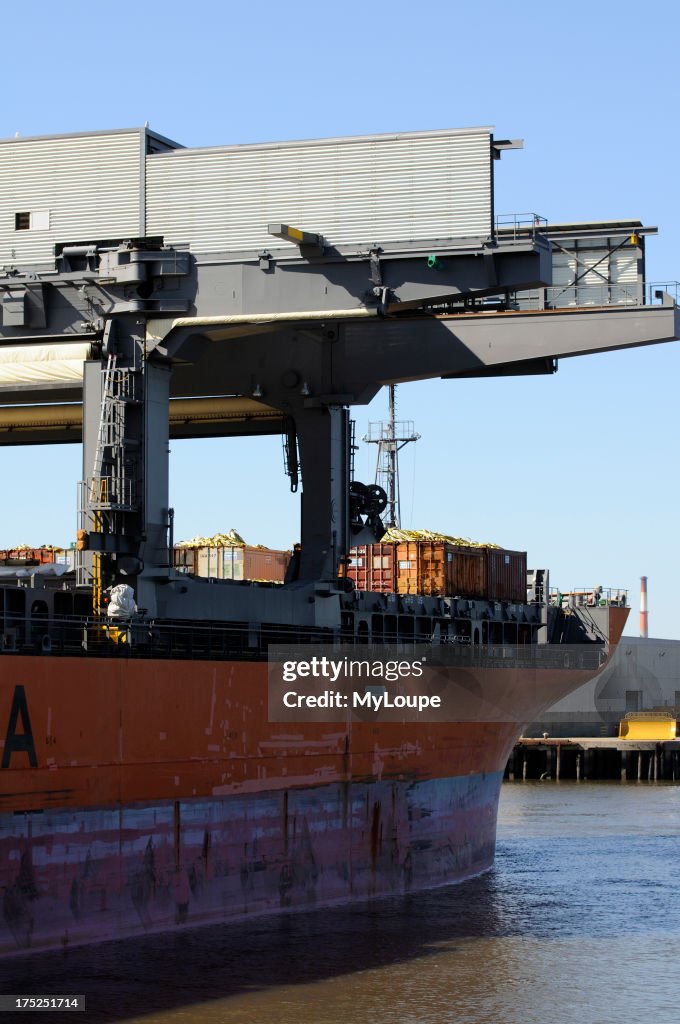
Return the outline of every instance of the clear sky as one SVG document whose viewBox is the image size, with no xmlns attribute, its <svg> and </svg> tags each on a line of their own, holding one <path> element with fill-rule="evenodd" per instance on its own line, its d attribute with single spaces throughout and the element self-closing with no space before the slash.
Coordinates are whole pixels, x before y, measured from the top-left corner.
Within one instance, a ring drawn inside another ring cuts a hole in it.
<svg viewBox="0 0 680 1024">
<path fill-rule="evenodd" d="M 0 136 L 45 134 L 143 125 L 191 146 L 494 124 L 496 137 L 525 139 L 524 151 L 506 153 L 496 168 L 496 212 L 534 211 L 555 222 L 637 218 L 661 230 L 647 245 L 648 280 L 680 278 L 680 218 L 677 191 L 678 5 L 662 0 L 648 10 L 627 0 L 598 0 L 585 6 L 487 0 L 482 5 L 441 0 L 371 5 L 353 0 L 331 5 L 295 0 L 249 4 L 212 0 L 103 3 L 35 1 L 4 6 Z M 597 585 L 629 588 L 633 609 L 627 632 L 637 634 L 639 576 L 649 576 L 650 631 L 654 636 L 680 638 L 678 432 L 680 346 L 673 344 L 564 361 L 555 377 L 477 381 L 436 381 L 399 387 L 398 415 L 413 420 L 422 437 L 402 458 L 402 520 L 404 526 L 436 529 L 529 551 L 529 564 L 547 566 L 560 589 Z M 279 438 L 172 443 L 172 494 L 178 538 L 236 528 L 249 542 L 288 547 L 298 537 L 298 499 L 288 494 Z M 0 449 L 1 480 L 0 545 L 70 543 L 75 531 L 76 482 L 81 474 L 78 446 Z M 368 408 L 356 409 L 358 437 L 387 411 L 383 395 Z M 357 476 L 372 477 L 375 453 L 364 449 L 357 456 Z"/>
</svg>

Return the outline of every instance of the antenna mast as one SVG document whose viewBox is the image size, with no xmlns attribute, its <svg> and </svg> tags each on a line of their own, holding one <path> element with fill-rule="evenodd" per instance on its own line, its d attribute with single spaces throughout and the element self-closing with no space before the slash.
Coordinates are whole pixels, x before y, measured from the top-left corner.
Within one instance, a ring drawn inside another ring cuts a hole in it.
<svg viewBox="0 0 680 1024">
<path fill-rule="evenodd" d="M 398 459 L 398 452 L 409 443 L 417 441 L 421 436 L 415 432 L 413 421 L 396 421 L 395 385 L 389 385 L 389 417 L 387 422 L 382 421 L 370 422 L 368 434 L 363 438 L 364 442 L 378 444 L 378 454 L 376 467 L 375 482 L 383 488 L 387 495 L 387 504 L 383 518 L 386 528 L 400 527 L 400 497 Z"/>
</svg>

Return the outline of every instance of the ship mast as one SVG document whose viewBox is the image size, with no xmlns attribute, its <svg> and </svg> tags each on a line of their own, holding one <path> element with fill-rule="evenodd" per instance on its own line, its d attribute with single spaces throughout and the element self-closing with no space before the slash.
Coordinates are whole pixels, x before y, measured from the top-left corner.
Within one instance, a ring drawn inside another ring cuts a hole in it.
<svg viewBox="0 0 680 1024">
<path fill-rule="evenodd" d="M 363 438 L 364 442 L 378 444 L 378 453 L 376 466 L 375 483 L 383 488 L 387 496 L 386 512 L 383 518 L 386 528 L 401 527 L 400 510 L 400 498 L 398 452 L 409 443 L 417 441 L 421 436 L 415 432 L 413 421 L 396 421 L 396 385 L 388 385 L 389 401 L 388 422 L 380 421 L 369 423 L 369 433 Z"/>
</svg>

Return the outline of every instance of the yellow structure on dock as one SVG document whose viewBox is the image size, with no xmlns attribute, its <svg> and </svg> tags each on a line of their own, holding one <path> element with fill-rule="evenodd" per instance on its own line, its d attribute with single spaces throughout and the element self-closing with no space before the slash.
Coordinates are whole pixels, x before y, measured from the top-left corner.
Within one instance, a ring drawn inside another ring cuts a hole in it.
<svg viewBox="0 0 680 1024">
<path fill-rule="evenodd" d="M 674 714 L 670 712 L 641 712 L 629 712 L 620 722 L 619 731 L 620 739 L 629 741 L 648 740 L 659 742 L 675 741 L 676 737 L 677 722 Z"/>
</svg>

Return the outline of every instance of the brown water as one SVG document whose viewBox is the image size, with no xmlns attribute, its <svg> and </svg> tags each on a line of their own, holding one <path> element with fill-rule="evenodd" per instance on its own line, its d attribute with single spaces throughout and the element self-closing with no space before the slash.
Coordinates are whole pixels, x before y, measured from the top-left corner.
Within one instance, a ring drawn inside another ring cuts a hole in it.
<svg viewBox="0 0 680 1024">
<path fill-rule="evenodd" d="M 517 783 L 503 785 L 495 869 L 472 882 L 400 899 L 382 899 L 349 908 L 268 919 L 56 954 L 20 958 L 0 966 L 2 993 L 85 993 L 88 1010 L 67 1019 L 63 1014 L 41 1013 L 38 1020 L 217 1024 L 535 1024 L 609 1024 L 676 1021 L 680 1016 L 680 786 L 606 783 Z M 27 1015 L 1 1014 L 0 1024 Z"/>
</svg>

